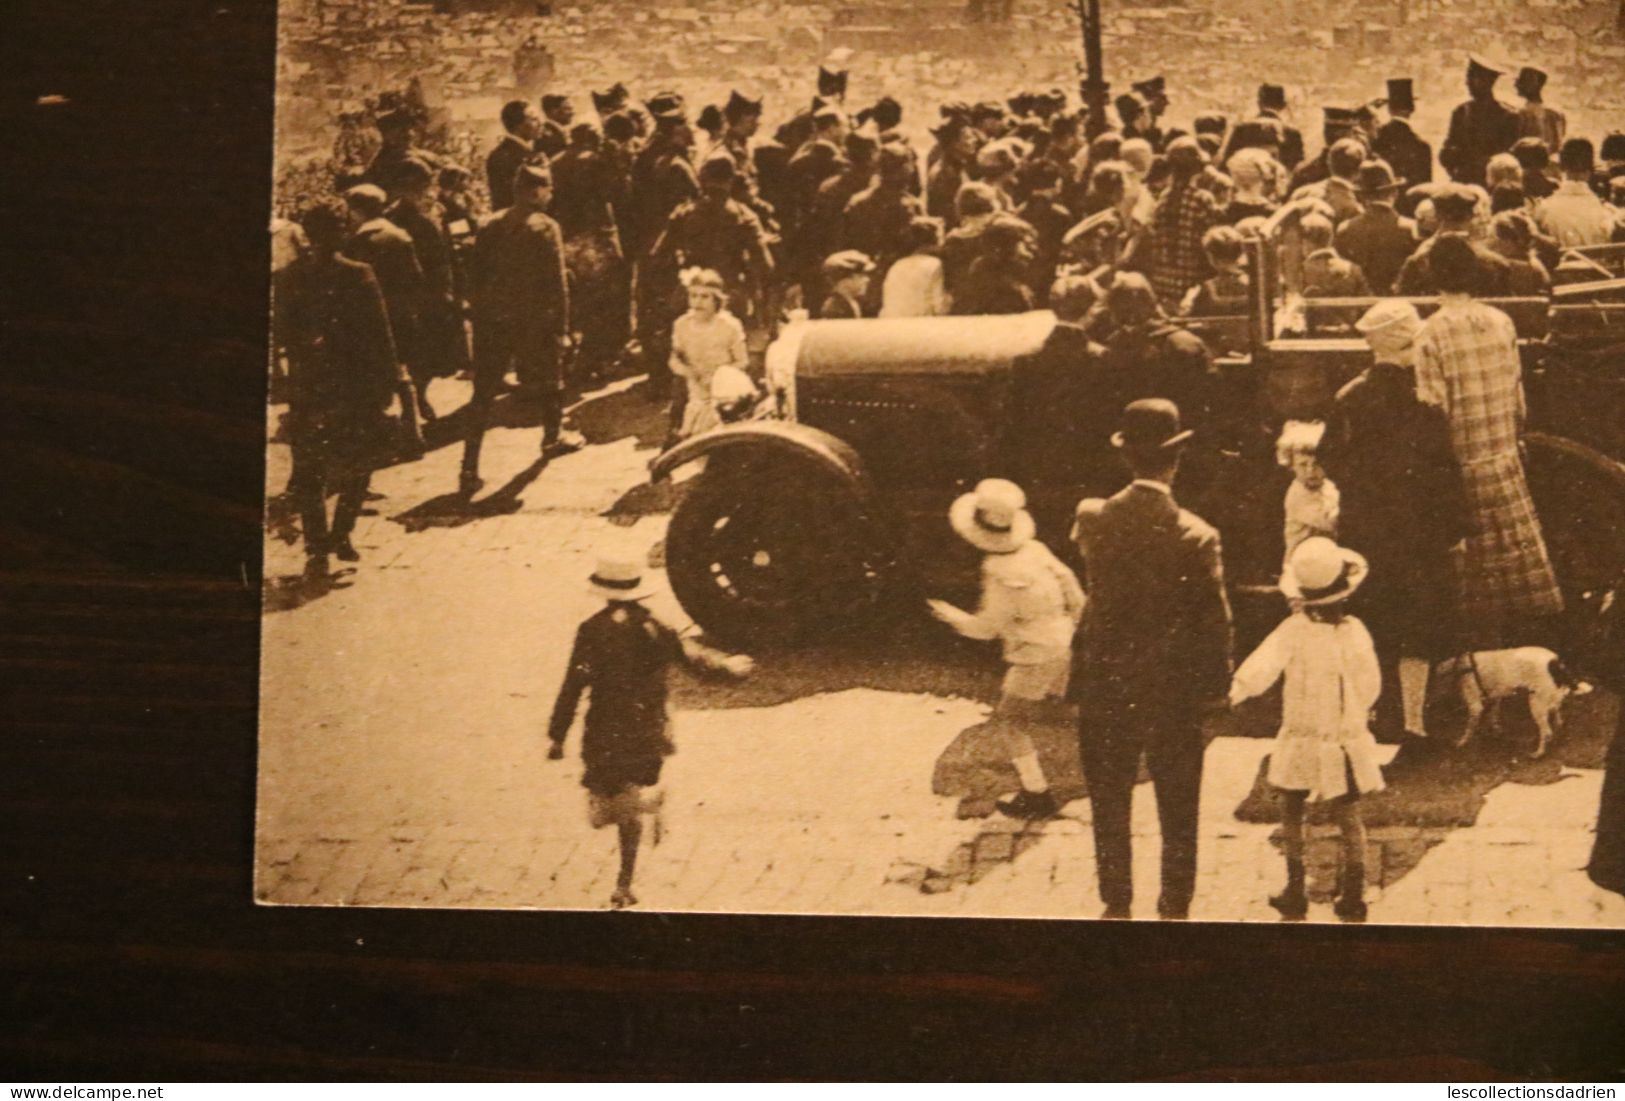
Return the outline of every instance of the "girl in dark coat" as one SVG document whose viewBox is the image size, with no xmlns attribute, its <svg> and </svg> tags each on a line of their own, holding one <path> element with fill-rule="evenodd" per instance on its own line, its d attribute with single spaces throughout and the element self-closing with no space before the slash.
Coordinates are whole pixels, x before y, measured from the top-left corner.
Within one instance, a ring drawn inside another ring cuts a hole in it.
<svg viewBox="0 0 1625 1101">
<path fill-rule="evenodd" d="M 1443 415 L 1417 398 L 1410 349 L 1421 323 L 1413 306 L 1397 299 L 1375 304 L 1357 324 L 1373 351 L 1376 362 L 1336 395 L 1338 430 L 1330 443 L 1329 455 L 1341 493 L 1340 539 L 1368 559 L 1371 578 L 1350 606 L 1372 632 L 1386 680 L 1398 679 L 1399 694 L 1384 690 L 1379 725 L 1395 731 L 1402 722 L 1408 741 L 1400 750 L 1408 756 L 1417 752 L 1425 735 L 1423 709 L 1430 666 L 1452 652 L 1449 549 L 1466 531 L 1465 500 Z M 1403 716 L 1393 715 L 1391 702 L 1402 699 Z"/>
</svg>

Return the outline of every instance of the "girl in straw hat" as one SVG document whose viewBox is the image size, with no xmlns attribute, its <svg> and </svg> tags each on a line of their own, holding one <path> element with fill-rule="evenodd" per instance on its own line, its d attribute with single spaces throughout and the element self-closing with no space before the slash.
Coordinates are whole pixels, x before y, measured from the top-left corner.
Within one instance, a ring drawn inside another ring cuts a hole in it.
<svg viewBox="0 0 1625 1101">
<path fill-rule="evenodd" d="M 584 769 L 581 781 L 589 795 L 589 820 L 594 830 L 614 823 L 619 835 L 620 871 L 610 905 L 618 909 L 637 903 L 631 887 L 646 814 L 653 816 L 655 844 L 661 838 L 663 794 L 656 789 L 665 757 L 674 752 L 667 708 L 667 673 L 679 660 L 703 669 L 744 677 L 754 668 L 748 655 L 728 655 L 683 637 L 654 617 L 641 601 L 654 592 L 643 576 L 643 554 L 613 553 L 601 557 L 588 587 L 606 606 L 581 624 L 549 727 L 550 760 L 559 760 L 583 691 L 590 692 L 581 748 Z"/>
<path fill-rule="evenodd" d="M 1286 920 L 1301 920 L 1307 913 L 1304 859 L 1304 820 L 1307 801 L 1330 803 L 1342 832 L 1343 858 L 1334 912 L 1344 921 L 1364 921 L 1364 858 L 1366 835 L 1359 802 L 1360 794 L 1383 789 L 1384 784 L 1368 719 L 1380 693 L 1381 679 L 1372 640 L 1362 622 L 1344 612 L 1344 603 L 1366 578 L 1367 564 L 1360 555 L 1318 535 L 1305 540 L 1293 554 L 1280 588 L 1296 610 L 1264 640 L 1235 673 L 1229 697 L 1232 705 L 1261 694 L 1284 676 L 1282 722 L 1269 760 L 1268 781 L 1284 795 L 1283 831 L 1288 877 L 1286 888 L 1268 901 Z"/>
<path fill-rule="evenodd" d="M 976 614 L 969 613 L 940 600 L 927 601 L 934 616 L 967 638 L 1002 641 L 1007 670 L 993 718 L 1020 779 L 1022 791 L 997 806 L 1011 817 L 1038 818 L 1053 816 L 1058 809 L 1025 723 L 1038 717 L 1046 701 L 1064 700 L 1071 663 L 1071 639 L 1083 609 L 1084 593 L 1074 574 L 1045 545 L 1034 538 L 1035 525 L 1020 487 L 1004 479 L 988 479 L 955 501 L 948 514 L 951 527 L 983 554 L 981 603 Z"/>
</svg>

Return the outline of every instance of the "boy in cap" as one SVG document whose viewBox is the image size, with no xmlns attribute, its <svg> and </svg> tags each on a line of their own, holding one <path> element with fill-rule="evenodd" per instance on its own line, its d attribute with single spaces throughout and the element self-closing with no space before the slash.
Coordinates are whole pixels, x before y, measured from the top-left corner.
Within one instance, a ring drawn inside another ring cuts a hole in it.
<svg viewBox="0 0 1625 1101">
<path fill-rule="evenodd" d="M 986 479 L 954 502 L 948 514 L 951 528 L 984 555 L 981 571 L 981 601 L 975 614 L 936 599 L 926 601 L 933 616 L 967 638 L 1001 641 L 1007 669 L 993 718 L 1019 778 L 1021 790 L 1014 798 L 996 803 L 1000 811 L 1014 818 L 1051 818 L 1058 810 L 1035 747 L 1023 725 L 1042 716 L 1045 707 L 1064 700 L 1070 673 L 1072 635 L 1083 609 L 1083 591 L 1074 574 L 1035 536 L 1035 525 L 1020 487 L 1004 479 Z"/>
<path fill-rule="evenodd" d="M 669 667 L 679 662 L 737 677 L 747 676 L 755 666 L 747 655 L 728 655 L 683 637 L 653 616 L 641 602 L 654 591 L 644 578 L 642 556 L 620 553 L 601 556 L 588 586 L 605 604 L 604 608 L 581 623 L 549 725 L 549 760 L 560 760 L 583 692 L 590 694 L 581 747 L 584 769 L 581 782 L 588 792 L 590 825 L 596 829 L 614 823 L 619 834 L 620 868 L 610 906 L 618 909 L 638 903 L 631 889 L 646 814 L 654 815 L 654 842 L 661 841 L 663 794 L 652 790 L 659 782 L 664 758 L 674 752 L 667 701 Z"/>
</svg>

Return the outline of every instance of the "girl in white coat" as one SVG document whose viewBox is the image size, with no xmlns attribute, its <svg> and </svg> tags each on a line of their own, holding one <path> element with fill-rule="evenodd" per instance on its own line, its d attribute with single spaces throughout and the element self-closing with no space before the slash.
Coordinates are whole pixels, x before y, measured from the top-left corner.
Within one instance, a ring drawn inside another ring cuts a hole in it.
<svg viewBox="0 0 1625 1101">
<path fill-rule="evenodd" d="M 1304 861 L 1304 820 L 1307 801 L 1330 803 L 1342 832 L 1343 855 L 1335 913 L 1345 921 L 1364 921 L 1364 861 L 1366 834 L 1359 799 L 1361 794 L 1381 790 L 1384 784 L 1368 719 L 1381 691 L 1381 676 L 1371 637 L 1359 619 L 1345 614 L 1344 603 L 1366 577 L 1366 560 L 1325 537 L 1314 536 L 1301 543 L 1292 555 L 1280 587 L 1296 610 L 1272 632 L 1235 672 L 1230 695 L 1232 705 L 1261 694 L 1284 676 L 1282 722 L 1269 760 L 1268 779 L 1284 796 L 1283 834 L 1288 876 L 1286 888 L 1269 901 L 1287 920 L 1302 920 L 1307 914 Z"/>
</svg>

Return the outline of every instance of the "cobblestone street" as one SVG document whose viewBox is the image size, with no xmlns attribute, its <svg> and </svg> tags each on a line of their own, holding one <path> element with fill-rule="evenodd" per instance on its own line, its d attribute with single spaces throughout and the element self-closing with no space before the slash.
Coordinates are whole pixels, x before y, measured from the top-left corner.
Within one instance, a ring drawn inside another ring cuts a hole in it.
<svg viewBox="0 0 1625 1101">
<path fill-rule="evenodd" d="M 645 472 L 661 415 L 620 384 L 586 402 L 576 415 L 593 445 L 538 469 L 536 427 L 495 428 L 485 446 L 485 489 L 470 508 L 455 502 L 459 448 L 448 445 L 374 476 L 379 498 L 356 532 L 360 567 L 316 592 L 297 582 L 303 557 L 287 526 L 273 522 L 267 542 L 256 894 L 272 904 L 591 908 L 607 906 L 617 862 L 614 831 L 589 828 L 574 732 L 564 762 L 547 761 L 544 729 L 576 625 L 596 607 L 582 582 L 605 535 L 657 544 L 666 524 Z M 675 693 L 677 754 L 666 765 L 667 837 L 641 855 L 637 886 L 642 909 L 1087 918 L 1098 914 L 1087 799 L 1069 803 L 1063 818 L 1025 828 L 1004 818 L 957 819 L 955 799 L 930 793 L 933 762 L 961 732 L 986 717 L 993 653 L 954 651 L 945 663 L 902 642 L 880 662 L 832 654 L 769 656 L 744 686 L 685 678 Z M 1470 828 L 1380 826 L 1372 830 L 1372 921 L 1625 926 L 1625 900 L 1593 887 L 1584 875 L 1602 775 L 1597 769 L 1552 767 L 1538 782 L 1506 782 L 1490 791 Z M 1265 899 L 1283 875 L 1271 825 L 1237 820 L 1269 741 L 1221 735 L 1208 747 L 1195 919 L 1274 921 Z M 1157 839 L 1155 807 L 1145 785 L 1136 792 L 1136 916 L 1155 913 Z M 433 395 L 438 408 L 456 409 L 468 384 L 440 380 Z M 286 448 L 273 443 L 268 481 L 274 495 L 286 479 Z M 688 621 L 664 589 L 652 605 L 676 627 Z M 1332 872 L 1323 866 L 1311 874 L 1321 894 Z M 1332 841 L 1316 837 L 1314 855 L 1333 853 Z M 1310 920 L 1333 920 L 1323 904 Z"/>
</svg>

